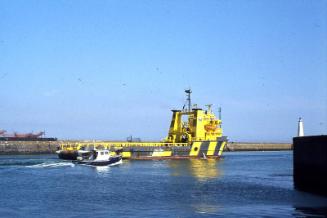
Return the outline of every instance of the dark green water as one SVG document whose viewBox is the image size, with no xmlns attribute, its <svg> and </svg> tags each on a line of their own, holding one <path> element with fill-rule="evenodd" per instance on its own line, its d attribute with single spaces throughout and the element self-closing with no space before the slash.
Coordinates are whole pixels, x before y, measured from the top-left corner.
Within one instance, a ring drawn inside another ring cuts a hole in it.
<svg viewBox="0 0 327 218">
<path fill-rule="evenodd" d="M 219 216 L 228 217 L 324 217 L 327 212 L 327 198 L 293 190 L 292 172 L 292 152 L 234 152 L 226 153 L 222 160 L 178 160 L 156 161 L 124 161 L 123 165 L 112 167 L 101 167 L 75 166 L 69 162 L 58 160 L 55 155 L 30 156 L 0 156 L 0 217 L 215 217 Z"/>
</svg>

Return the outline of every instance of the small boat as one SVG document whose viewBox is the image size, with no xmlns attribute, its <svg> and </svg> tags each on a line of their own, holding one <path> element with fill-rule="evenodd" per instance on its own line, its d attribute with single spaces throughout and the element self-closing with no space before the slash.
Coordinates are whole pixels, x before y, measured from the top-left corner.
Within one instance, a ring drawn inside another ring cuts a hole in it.
<svg viewBox="0 0 327 218">
<path fill-rule="evenodd" d="M 84 152 L 76 158 L 78 159 L 76 160 L 71 161 L 76 164 L 88 165 L 95 166 L 110 166 L 117 165 L 122 163 L 122 156 L 120 155 L 111 155 L 109 150 L 93 150 L 88 152 Z"/>
</svg>

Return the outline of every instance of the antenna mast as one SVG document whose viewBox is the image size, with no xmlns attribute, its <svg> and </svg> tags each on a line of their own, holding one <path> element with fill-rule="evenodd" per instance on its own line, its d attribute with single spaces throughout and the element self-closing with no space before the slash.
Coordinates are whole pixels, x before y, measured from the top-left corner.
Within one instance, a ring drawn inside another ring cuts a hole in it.
<svg viewBox="0 0 327 218">
<path fill-rule="evenodd" d="M 191 93 L 192 93 L 191 89 L 186 89 L 185 92 L 187 95 L 188 108 L 188 112 L 191 112 Z"/>
<path fill-rule="evenodd" d="M 219 115 L 219 120 L 223 119 L 222 118 L 221 114 L 222 110 L 220 106 L 218 109 Z"/>
</svg>

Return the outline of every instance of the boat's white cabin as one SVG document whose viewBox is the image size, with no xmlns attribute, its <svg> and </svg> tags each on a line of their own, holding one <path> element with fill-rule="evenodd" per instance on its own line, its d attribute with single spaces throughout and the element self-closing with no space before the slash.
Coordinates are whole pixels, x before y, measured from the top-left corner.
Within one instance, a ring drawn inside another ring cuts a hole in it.
<svg viewBox="0 0 327 218">
<path fill-rule="evenodd" d="M 110 154 L 109 150 L 95 150 L 95 151 L 97 155 L 96 154 L 96 159 L 94 159 L 98 161 L 107 160 L 110 158 Z"/>
</svg>

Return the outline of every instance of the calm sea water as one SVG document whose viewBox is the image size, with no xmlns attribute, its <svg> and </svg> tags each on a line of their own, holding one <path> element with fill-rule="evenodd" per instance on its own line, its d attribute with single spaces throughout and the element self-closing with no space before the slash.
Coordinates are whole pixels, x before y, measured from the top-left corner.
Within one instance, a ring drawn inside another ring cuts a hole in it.
<svg viewBox="0 0 327 218">
<path fill-rule="evenodd" d="M 255 216 L 274 217 L 323 217 L 327 212 L 327 198 L 293 190 L 292 171 L 292 152 L 234 152 L 225 154 L 224 158 L 218 161 L 214 160 L 176 160 L 154 161 L 124 161 L 123 165 L 112 167 L 100 167 L 76 166 L 69 162 L 60 160 L 54 155 L 30 156 L 0 156 L 0 217 L 6 217 L 168 217 L 213 217 L 217 216 L 236 217 L 251 217 Z"/>
</svg>

